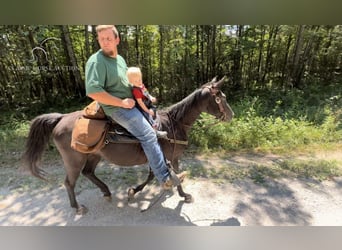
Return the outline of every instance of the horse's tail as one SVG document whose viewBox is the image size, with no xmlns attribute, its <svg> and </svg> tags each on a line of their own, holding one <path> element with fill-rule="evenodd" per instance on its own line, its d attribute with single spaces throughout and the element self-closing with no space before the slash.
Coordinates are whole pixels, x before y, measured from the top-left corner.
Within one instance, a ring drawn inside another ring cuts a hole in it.
<svg viewBox="0 0 342 250">
<path fill-rule="evenodd" d="M 45 172 L 38 166 L 41 158 L 46 146 L 48 143 L 52 132 L 55 127 L 62 118 L 64 114 L 54 113 L 44 114 L 37 117 L 32 121 L 28 137 L 26 144 L 26 149 L 23 155 L 23 166 L 24 170 L 27 170 L 34 176 L 45 180 L 44 175 L 45 177 Z"/>
</svg>

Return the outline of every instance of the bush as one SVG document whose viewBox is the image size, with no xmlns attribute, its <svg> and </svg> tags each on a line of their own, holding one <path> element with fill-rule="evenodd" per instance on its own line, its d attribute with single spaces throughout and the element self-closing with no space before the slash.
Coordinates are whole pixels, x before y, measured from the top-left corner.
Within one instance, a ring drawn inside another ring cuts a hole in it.
<svg viewBox="0 0 342 250">
<path fill-rule="evenodd" d="M 274 98 L 280 94 L 273 95 L 269 98 L 251 97 L 247 97 L 233 105 L 232 107 L 236 115 L 231 123 L 220 123 L 214 126 L 209 126 L 214 122 L 209 115 L 202 114 L 202 117 L 194 126 L 190 136 L 191 142 L 197 146 L 199 150 L 214 150 L 221 149 L 225 150 L 254 149 L 270 150 L 276 148 L 291 149 L 310 144 L 337 143 L 341 142 L 342 138 L 341 126 L 339 117 L 341 109 L 331 105 L 326 101 L 322 104 L 319 98 L 314 97 L 305 101 L 305 98 L 300 96 L 298 91 L 294 91 L 293 95 L 285 95 L 280 99 Z M 315 114 L 308 115 L 314 110 Z M 307 105 L 310 101 L 311 105 Z M 272 105 L 270 100 L 273 100 Z"/>
</svg>

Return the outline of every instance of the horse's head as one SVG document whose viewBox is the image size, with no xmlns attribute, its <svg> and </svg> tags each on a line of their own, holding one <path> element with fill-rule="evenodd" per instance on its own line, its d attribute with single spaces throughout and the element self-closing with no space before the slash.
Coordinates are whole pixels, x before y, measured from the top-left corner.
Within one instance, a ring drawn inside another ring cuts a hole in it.
<svg viewBox="0 0 342 250">
<path fill-rule="evenodd" d="M 225 78 L 224 76 L 221 80 L 217 81 L 215 76 L 212 81 L 202 86 L 202 95 L 207 96 L 208 100 L 208 104 L 206 108 L 206 112 L 214 116 L 222 121 L 229 121 L 233 118 L 234 114 L 234 113 L 229 104 L 227 103 L 226 96 L 221 90 L 221 88 L 224 82 Z"/>
</svg>

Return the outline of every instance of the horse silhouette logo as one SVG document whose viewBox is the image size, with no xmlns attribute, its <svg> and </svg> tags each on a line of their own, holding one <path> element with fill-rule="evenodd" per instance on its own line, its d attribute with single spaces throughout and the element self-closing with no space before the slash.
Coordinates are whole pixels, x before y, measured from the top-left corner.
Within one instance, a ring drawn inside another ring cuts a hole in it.
<svg viewBox="0 0 342 250">
<path fill-rule="evenodd" d="M 39 52 L 40 53 L 42 53 L 44 59 L 45 58 L 47 62 L 48 60 L 48 53 L 46 49 L 47 47 L 47 43 L 50 41 L 60 41 L 60 39 L 58 38 L 53 37 L 49 37 L 45 39 L 37 46 L 35 47 L 31 50 L 32 59 L 28 61 L 34 63 L 32 62 L 38 61 Z M 52 44 L 51 48 L 54 49 L 58 50 L 58 48 L 55 43 L 56 42 L 52 42 Z"/>
</svg>

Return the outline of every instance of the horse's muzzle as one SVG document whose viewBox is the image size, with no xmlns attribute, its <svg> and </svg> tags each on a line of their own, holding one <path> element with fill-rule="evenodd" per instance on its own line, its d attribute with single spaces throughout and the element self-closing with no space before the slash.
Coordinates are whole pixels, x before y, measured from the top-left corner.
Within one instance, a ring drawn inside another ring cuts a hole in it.
<svg viewBox="0 0 342 250">
<path fill-rule="evenodd" d="M 221 118 L 220 116 L 219 120 L 225 122 L 229 122 L 233 119 L 234 115 L 234 114 L 233 110 L 230 116 L 226 113 L 222 113 Z"/>
</svg>

